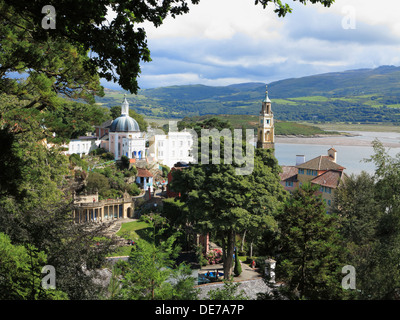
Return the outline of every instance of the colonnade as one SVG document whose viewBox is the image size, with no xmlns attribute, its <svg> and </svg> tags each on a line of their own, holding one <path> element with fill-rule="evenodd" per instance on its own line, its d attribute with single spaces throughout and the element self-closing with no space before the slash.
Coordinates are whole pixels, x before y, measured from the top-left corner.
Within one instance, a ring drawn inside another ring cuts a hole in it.
<svg viewBox="0 0 400 320">
<path fill-rule="evenodd" d="M 89 222 L 100 222 L 113 220 L 118 219 L 123 219 L 129 217 L 133 217 L 134 207 L 134 202 L 109 203 L 106 201 L 102 202 L 84 203 L 79 205 L 75 207 L 74 214 L 73 218 L 76 223 Z"/>
</svg>

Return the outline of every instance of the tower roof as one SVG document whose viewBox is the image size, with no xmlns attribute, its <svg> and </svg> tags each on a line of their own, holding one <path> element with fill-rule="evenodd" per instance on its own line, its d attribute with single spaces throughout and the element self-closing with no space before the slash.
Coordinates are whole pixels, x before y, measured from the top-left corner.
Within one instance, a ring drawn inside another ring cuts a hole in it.
<svg viewBox="0 0 400 320">
<path fill-rule="evenodd" d="M 136 132 L 140 131 L 139 125 L 138 124 L 136 120 L 131 117 L 127 115 L 121 115 L 121 116 L 114 120 L 111 125 L 110 130 L 112 132 Z"/>
<path fill-rule="evenodd" d="M 138 124 L 136 120 L 129 116 L 129 105 L 126 99 L 126 96 L 124 96 L 124 100 L 121 106 L 121 116 L 114 120 L 112 123 L 110 127 L 110 131 L 113 132 L 136 132 L 140 131 L 139 125 Z"/>
<path fill-rule="evenodd" d="M 126 95 L 124 95 L 124 100 L 122 104 L 121 105 L 121 115 L 129 115 L 129 104 L 126 98 Z"/>
<path fill-rule="evenodd" d="M 263 102 L 271 103 L 271 101 L 268 96 L 268 92 L 267 87 L 268 87 L 266 84 L 266 94 L 265 92 L 266 96 Z"/>
</svg>

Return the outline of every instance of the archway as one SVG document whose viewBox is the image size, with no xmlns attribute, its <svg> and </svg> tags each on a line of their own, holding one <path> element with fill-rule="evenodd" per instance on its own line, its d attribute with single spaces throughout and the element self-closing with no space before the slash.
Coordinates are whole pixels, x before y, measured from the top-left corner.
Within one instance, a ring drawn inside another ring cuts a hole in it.
<svg viewBox="0 0 400 320">
<path fill-rule="evenodd" d="M 127 217 L 129 218 L 133 218 L 133 211 L 131 207 L 128 207 L 127 210 Z"/>
</svg>

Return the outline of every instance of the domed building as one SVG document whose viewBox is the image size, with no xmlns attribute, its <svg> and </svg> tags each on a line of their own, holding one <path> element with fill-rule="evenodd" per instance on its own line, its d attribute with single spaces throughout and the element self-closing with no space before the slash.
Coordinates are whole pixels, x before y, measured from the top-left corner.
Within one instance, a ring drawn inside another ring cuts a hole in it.
<svg viewBox="0 0 400 320">
<path fill-rule="evenodd" d="M 134 159 L 145 159 L 145 135 L 141 132 L 138 124 L 136 120 L 129 116 L 129 105 L 125 96 L 121 108 L 121 115 L 112 122 L 108 132 L 109 139 L 108 150 L 114 154 L 115 160 L 119 160 L 123 155 Z"/>
</svg>

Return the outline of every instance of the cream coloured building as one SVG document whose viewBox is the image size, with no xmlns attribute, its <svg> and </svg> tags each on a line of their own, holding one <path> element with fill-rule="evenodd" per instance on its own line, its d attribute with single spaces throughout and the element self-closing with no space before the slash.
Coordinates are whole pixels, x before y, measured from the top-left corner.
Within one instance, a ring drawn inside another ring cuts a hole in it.
<svg viewBox="0 0 400 320">
<path fill-rule="evenodd" d="M 153 161 L 166 165 L 171 168 L 178 162 L 187 162 L 185 163 L 193 162 L 193 158 L 192 151 L 194 140 L 191 132 L 185 130 L 180 132 L 176 131 L 171 131 L 166 135 L 161 134 L 157 134 L 149 138 L 149 154 Z"/>
</svg>

